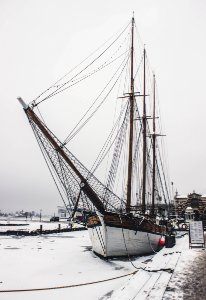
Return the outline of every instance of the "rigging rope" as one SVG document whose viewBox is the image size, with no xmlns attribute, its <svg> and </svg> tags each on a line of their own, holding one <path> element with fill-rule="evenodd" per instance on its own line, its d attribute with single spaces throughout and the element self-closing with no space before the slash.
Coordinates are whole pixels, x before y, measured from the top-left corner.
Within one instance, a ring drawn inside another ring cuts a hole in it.
<svg viewBox="0 0 206 300">
<path fill-rule="evenodd" d="M 48 88 L 45 90 L 30 103 L 34 102 L 35 104 L 35 101 L 39 98 L 45 93 L 51 89 L 52 87 L 57 86 L 55 85 L 67 76 L 73 71 L 76 69 L 89 58 L 95 53 L 102 47 L 112 39 L 116 34 L 115 34 L 111 37 L 99 47 L 95 50 L 88 56 L 84 59 L 77 65 L 64 75 Z M 126 30 L 129 25 L 130 25 L 131 21 L 126 25 L 125 30 L 122 31 L 122 33 Z M 123 27 L 124 29 L 124 26 Z"/>
<path fill-rule="evenodd" d="M 170 199 L 167 185 L 165 174 L 162 161 L 159 149 L 159 148 L 158 146 L 159 156 L 160 162 L 162 169 L 163 176 L 165 187 L 167 194 L 168 199 Z"/>
<path fill-rule="evenodd" d="M 129 57 L 127 57 L 120 65 L 112 77 L 108 82 L 104 88 L 100 93 L 92 104 L 80 120 L 67 137 L 64 142 L 64 144 L 67 144 L 87 123 L 98 110 L 100 108 L 107 98 L 112 91 L 118 81 L 124 70 L 128 61 Z M 123 64 L 123 67 L 119 75 L 114 83 L 103 99 L 98 105 L 95 109 L 90 115 L 79 128 L 75 131 L 75 130 L 80 123 L 83 119 L 88 113 L 100 97 L 112 81 L 122 66 Z"/>
<path fill-rule="evenodd" d="M 38 105 L 48 99 L 66 90 L 71 87 L 88 78 L 98 72 L 104 68 L 108 66 L 125 54 L 125 53 L 129 51 L 126 51 L 126 52 L 122 54 L 109 63 L 105 65 L 103 65 L 95 70 L 92 71 L 94 72 L 88 73 L 88 74 L 81 77 L 82 78 L 77 78 L 77 81 L 73 83 L 63 89 L 61 89 L 62 87 L 68 83 L 62 85 L 61 87 L 59 87 L 58 91 L 55 91 L 50 95 L 38 102 L 39 103 L 32 106 L 34 107 Z M 71 81 L 73 82 L 73 80 Z"/>
<path fill-rule="evenodd" d="M 58 191 L 63 202 L 67 211 L 68 211 L 68 212 L 70 216 L 70 211 L 68 210 L 68 206 L 67 206 L 63 196 L 62 195 L 61 191 L 60 190 L 56 180 L 50 166 L 45 154 L 43 150 L 44 148 L 42 143 L 39 139 L 37 135 L 35 130 L 34 129 L 32 125 L 32 129 L 36 138 L 38 144 L 43 156 L 50 173 Z M 71 209 L 70 201 L 68 201 L 68 203 L 70 206 Z M 58 179 L 59 181 L 59 178 L 56 174 L 56 176 Z"/>
<path fill-rule="evenodd" d="M 112 136 L 115 130 L 118 125 L 124 111 L 123 109 L 116 123 L 112 129 L 105 143 L 100 152 L 91 169 L 90 173 L 94 173 L 97 169 L 108 153 L 114 143 L 116 139 L 116 138 L 121 130 L 122 126 L 123 127 L 125 119 L 124 119 L 122 124 L 117 133 L 112 142 L 111 141 Z M 107 150 L 106 148 L 109 143 L 110 143 L 110 145 Z M 105 151 L 104 149 L 105 147 Z M 101 153 L 102 151 L 102 155 Z M 96 167 L 95 165 L 96 163 Z"/>
<path fill-rule="evenodd" d="M 125 116 L 121 125 L 119 128 L 115 138 L 111 145 L 113 144 L 116 139 L 116 143 L 115 147 L 112 160 L 108 174 L 107 180 L 106 187 L 112 190 L 113 190 L 114 181 L 115 179 L 115 175 L 113 174 L 117 174 L 117 169 L 121 154 L 123 146 L 123 141 L 124 143 L 127 128 L 128 124 L 128 118 L 129 106 L 127 102 L 126 105 L 126 111 Z"/>
<path fill-rule="evenodd" d="M 44 101 L 57 94 L 58 93 L 66 89 L 59 91 L 61 89 L 67 84 L 79 75 L 89 67 L 103 55 L 107 50 L 111 48 L 111 47 L 120 37 L 126 30 L 128 27 L 130 23 L 126 26 L 126 27 L 117 37 L 106 49 L 102 52 L 89 64 L 80 71 L 69 80 L 62 84 L 60 85 L 62 86 L 57 86 L 56 90 L 46 97 L 37 103 L 36 102 L 37 99 L 47 91 L 51 88 L 55 86 L 55 84 L 59 82 L 61 79 L 59 80 L 51 87 L 44 92 L 34 100 L 32 102 L 34 103 L 33 106 L 37 106 L 38 105 Z M 62 77 L 62 79 L 67 76 L 67 75 L 66 75 Z M 73 70 L 77 68 L 75 66 L 75 68 Z M 86 60 L 85 58 L 84 62 Z"/>
</svg>

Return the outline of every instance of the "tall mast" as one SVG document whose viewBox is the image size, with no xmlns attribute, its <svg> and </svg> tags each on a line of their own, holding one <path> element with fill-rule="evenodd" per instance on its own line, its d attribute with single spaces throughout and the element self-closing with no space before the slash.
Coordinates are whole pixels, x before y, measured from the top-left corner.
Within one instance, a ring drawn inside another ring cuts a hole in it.
<svg viewBox="0 0 206 300">
<path fill-rule="evenodd" d="M 146 165 L 147 161 L 146 160 L 147 156 L 147 152 L 146 127 L 147 116 L 146 115 L 146 51 L 144 48 L 144 71 L 143 94 L 143 115 L 142 119 L 143 127 L 143 165 L 142 184 L 142 213 L 145 213 L 146 208 L 145 204 L 146 188 Z"/>
<path fill-rule="evenodd" d="M 130 123 L 129 142 L 129 149 L 128 168 L 128 176 L 127 189 L 127 193 L 126 212 L 128 213 L 130 212 L 131 200 L 131 196 L 132 176 L 132 170 L 133 150 L 133 140 L 134 112 L 134 78 L 133 71 L 134 51 L 134 15 L 132 18 L 131 38 L 131 69 L 130 88 L 130 94 L 129 98 L 130 106 Z"/>
<path fill-rule="evenodd" d="M 154 212 L 155 198 L 155 183 L 156 177 L 155 179 L 156 167 L 156 127 L 155 120 L 156 116 L 155 114 L 155 110 L 156 102 L 155 104 L 156 99 L 155 82 L 155 73 L 153 76 L 153 132 L 152 137 L 153 155 L 153 162 L 152 179 L 152 202 L 151 215 L 154 216 Z"/>
</svg>

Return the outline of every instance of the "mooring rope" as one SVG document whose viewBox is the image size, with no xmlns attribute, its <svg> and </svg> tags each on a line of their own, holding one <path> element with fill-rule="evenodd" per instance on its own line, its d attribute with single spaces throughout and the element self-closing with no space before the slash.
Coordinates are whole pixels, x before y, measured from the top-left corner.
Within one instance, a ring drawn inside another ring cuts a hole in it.
<svg viewBox="0 0 206 300">
<path fill-rule="evenodd" d="M 0 293 L 5 293 L 22 292 L 28 292 L 41 291 L 52 290 L 61 289 L 77 287 L 83 286 L 100 283 L 117 279 L 133 275 L 136 273 L 137 273 L 137 271 L 133 271 L 133 272 L 126 274 L 110 278 L 97 281 L 95 281 L 84 283 L 68 285 L 52 287 L 40 288 L 21 289 L 1 290 L 0 289 Z"/>
</svg>

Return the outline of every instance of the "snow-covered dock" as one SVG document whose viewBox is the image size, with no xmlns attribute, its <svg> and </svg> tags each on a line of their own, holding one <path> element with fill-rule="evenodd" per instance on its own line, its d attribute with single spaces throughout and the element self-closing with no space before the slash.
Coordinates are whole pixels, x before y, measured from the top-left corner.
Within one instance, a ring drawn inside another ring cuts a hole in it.
<svg viewBox="0 0 206 300">
<path fill-rule="evenodd" d="M 206 256 L 205 248 L 197 248 L 189 249 L 189 239 L 187 233 L 179 233 L 179 237 L 176 238 L 177 244 L 171 248 L 164 248 L 154 256 L 152 260 L 146 265 L 146 267 L 140 270 L 128 279 L 126 283 L 119 289 L 114 292 L 110 298 L 105 297 L 102 299 L 119 300 L 157 300 L 188 299 L 192 300 L 199 299 L 205 299 L 205 281 L 206 277 L 205 268 L 205 263 L 204 259 Z M 194 262 L 198 262 L 198 264 L 194 266 Z"/>
<path fill-rule="evenodd" d="M 120 300 L 151 299 L 158 300 L 163 298 L 166 288 L 171 278 L 177 264 L 180 258 L 180 256 L 186 244 L 187 244 L 188 236 L 177 239 L 177 243 L 174 247 L 170 248 L 164 248 L 154 256 L 152 260 L 144 267 L 146 268 L 141 269 L 128 280 L 125 285 L 120 288 L 119 290 L 115 291 L 110 299 L 115 300 Z"/>
<path fill-rule="evenodd" d="M 86 230 L 86 228 L 82 225 L 76 223 L 70 224 L 68 221 L 51 222 L 48 220 L 44 220 L 41 222 L 37 220 L 30 221 L 24 220 L 13 220 L 9 221 L 1 220 L 0 223 L 0 236 L 3 235 L 9 235 L 26 236 L 33 235 L 31 236 L 42 234 L 48 234 L 62 232 L 78 231 L 82 230 Z"/>
</svg>

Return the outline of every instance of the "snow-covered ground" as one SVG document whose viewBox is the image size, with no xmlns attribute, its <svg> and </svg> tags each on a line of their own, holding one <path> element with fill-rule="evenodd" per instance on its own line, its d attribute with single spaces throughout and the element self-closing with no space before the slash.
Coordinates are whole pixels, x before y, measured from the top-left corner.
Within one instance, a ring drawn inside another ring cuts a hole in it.
<svg viewBox="0 0 206 300">
<path fill-rule="evenodd" d="M 88 299 L 93 300 L 118 299 L 154 299 L 158 300 L 163 299 L 184 299 L 184 289 L 187 288 L 187 297 L 194 292 L 198 294 L 197 284 L 199 289 L 204 288 L 206 252 L 200 249 L 189 249 L 188 239 L 188 235 L 178 239 L 175 247 L 161 250 L 157 255 L 146 256 L 133 259 L 132 263 L 125 259 L 113 259 L 103 260 L 96 256 L 91 250 L 91 243 L 88 235 L 88 231 L 73 232 L 36 236 L 19 237 L 15 236 L 0 236 L 0 290 L 8 290 L 31 289 L 61 287 L 65 286 L 95 282 L 120 276 L 129 274 L 135 271 L 133 264 L 137 267 L 145 269 L 140 271 L 133 275 L 99 283 L 91 284 L 82 286 L 51 290 L 18 292 L 4 293 L 0 292 L 0 300 L 22 300 L 26 299 L 33 300 L 41 299 L 56 300 L 72 299 L 73 300 Z M 141 274 L 145 275 L 148 269 L 151 272 L 149 278 L 161 278 L 161 286 L 158 289 L 158 280 L 156 287 L 147 280 L 145 285 L 143 276 Z M 173 273 L 169 272 L 161 271 L 152 274 L 151 269 L 156 270 L 169 267 L 173 269 Z M 144 295 L 151 287 L 152 294 L 152 298 L 139 298 L 139 295 Z M 194 270 L 197 270 L 202 268 L 202 273 L 200 279 L 196 277 Z M 194 278 L 193 286 L 187 282 Z M 128 286 L 133 285 L 133 293 Z M 205 293 L 201 292 L 200 300 Z M 137 295 L 135 291 L 139 289 Z M 163 290 L 162 285 L 166 286 Z"/>
<path fill-rule="evenodd" d="M 130 273 L 135 270 L 131 263 L 125 259 L 117 259 L 103 260 L 96 256 L 91 250 L 91 243 L 88 235 L 88 231 L 81 231 L 31 237 L 0 236 L 0 290 L 8 290 L 38 288 L 43 288 L 85 283 L 116 277 Z M 40 299 L 59 300 L 70 299 L 74 300 L 87 299 L 94 300 L 101 299 L 106 294 L 112 294 L 113 291 L 119 288 L 124 284 L 128 277 L 121 278 L 101 283 L 77 287 L 53 290 L 25 292 L 0 293 L 0 300 L 22 300 L 26 299 L 33 300 Z M 138 267 L 145 266 L 144 260 L 146 263 L 151 257 L 148 256 L 137 258 L 132 262 Z"/>
</svg>

